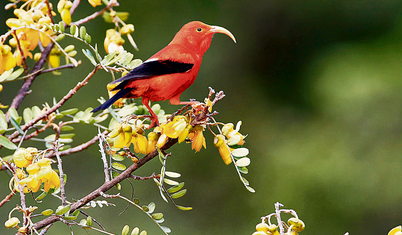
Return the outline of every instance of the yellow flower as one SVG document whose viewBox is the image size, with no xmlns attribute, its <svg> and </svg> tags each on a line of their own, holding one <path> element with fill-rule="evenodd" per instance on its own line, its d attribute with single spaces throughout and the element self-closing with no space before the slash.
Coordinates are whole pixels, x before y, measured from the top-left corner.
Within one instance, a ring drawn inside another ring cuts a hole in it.
<svg viewBox="0 0 402 235">
<path fill-rule="evenodd" d="M 111 83 L 107 84 L 107 87 L 109 98 L 113 97 L 118 91 L 119 90 L 114 90 L 113 92 L 113 89 L 119 84 L 109 84 Z M 119 108 L 123 106 L 124 105 L 124 101 L 125 99 L 123 98 L 121 98 L 119 99 L 113 103 L 113 105 L 119 107 Z"/>
<path fill-rule="evenodd" d="M 145 154 L 147 153 L 148 143 L 147 139 L 144 135 L 136 133 L 133 135 L 133 139 L 132 142 L 134 145 L 134 151 L 138 153 L 142 153 Z"/>
<path fill-rule="evenodd" d="M 13 217 L 11 218 L 5 222 L 5 226 L 7 229 L 17 226 L 20 222 L 20 221 L 17 217 Z"/>
<path fill-rule="evenodd" d="M 158 134 L 154 132 L 150 132 L 148 135 L 148 140 L 146 154 L 147 154 L 155 150 L 156 149 L 156 145 L 158 141 L 159 136 L 158 135 Z"/>
<path fill-rule="evenodd" d="M 2 45 L 4 44 L 0 43 L 0 74 L 1 74 L 5 71 L 7 71 L 15 67 L 16 65 L 16 60 L 14 57 L 12 52 L 11 51 L 11 47 L 7 45 Z"/>
<path fill-rule="evenodd" d="M 50 188 L 55 188 L 60 187 L 60 180 L 58 174 L 52 169 L 50 164 L 51 160 L 47 158 L 41 158 L 37 163 L 40 167 L 40 169 L 36 175 L 36 179 L 39 181 L 44 183 L 44 189 L 47 193 L 48 192 Z"/>
<path fill-rule="evenodd" d="M 206 144 L 205 139 L 203 135 L 204 128 L 200 126 L 195 126 L 197 127 L 194 127 L 192 132 L 188 134 L 189 139 L 192 141 L 192 149 L 193 149 L 197 152 L 201 150 L 202 147 L 206 148 Z"/>
<path fill-rule="evenodd" d="M 116 51 L 119 53 L 123 52 L 124 51 L 124 47 L 121 45 L 123 45 L 125 41 L 121 36 L 119 32 L 118 32 L 114 29 L 110 29 L 106 31 L 106 36 L 104 42 L 104 46 L 106 53 L 111 53 L 115 51 Z"/>
<path fill-rule="evenodd" d="M 230 146 L 235 144 L 238 145 L 242 145 L 245 143 L 244 138 L 247 137 L 239 133 L 239 130 L 241 125 L 241 121 L 240 120 L 237 124 L 236 129 L 234 129 L 234 125 L 231 123 L 225 124 L 222 128 L 222 134 L 225 135 L 228 140 Z"/>
<path fill-rule="evenodd" d="M 170 138 L 178 138 L 181 133 L 186 130 L 187 124 L 187 118 L 184 116 L 175 116 L 173 120 L 165 125 L 163 129 L 163 133 L 164 133 Z"/>
<path fill-rule="evenodd" d="M 401 232 L 402 226 L 398 226 L 394 228 L 390 231 L 389 231 L 388 235 L 402 235 L 402 230 Z"/>
<path fill-rule="evenodd" d="M 91 7 L 95 7 L 101 5 L 102 5 L 102 4 L 101 0 L 88 0 L 88 2 L 93 6 Z"/>
<path fill-rule="evenodd" d="M 20 148 L 15 152 L 13 156 L 13 160 L 16 166 L 22 168 L 22 167 L 26 167 L 32 163 L 32 159 L 27 159 L 26 155 L 24 154 L 26 150 L 24 148 Z"/>
<path fill-rule="evenodd" d="M 222 159 L 226 165 L 230 164 L 232 162 L 231 153 L 230 149 L 225 142 L 225 137 L 222 135 L 216 135 L 214 139 L 214 145 L 217 147 L 222 158 Z"/>
</svg>

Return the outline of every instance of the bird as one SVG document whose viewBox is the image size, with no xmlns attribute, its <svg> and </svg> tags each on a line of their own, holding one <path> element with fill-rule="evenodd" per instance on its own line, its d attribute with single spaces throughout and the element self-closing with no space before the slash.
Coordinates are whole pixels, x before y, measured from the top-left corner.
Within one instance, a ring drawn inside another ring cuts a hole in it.
<svg viewBox="0 0 402 235">
<path fill-rule="evenodd" d="M 112 90 L 119 90 L 114 96 L 92 111 L 93 112 L 106 109 L 116 101 L 121 98 L 142 98 L 142 103 L 148 110 L 151 116 L 151 122 L 149 128 L 159 124 L 158 117 L 150 107 L 149 101 L 162 101 L 169 100 L 170 104 L 175 105 L 194 105 L 200 103 L 197 101 L 180 101 L 181 94 L 194 83 L 201 65 L 203 56 L 210 46 L 213 37 L 215 33 L 219 33 L 227 35 L 236 43 L 234 35 L 228 30 L 219 26 L 211 26 L 199 21 L 193 21 L 184 25 L 176 34 L 170 43 L 141 64 L 133 69 L 126 75 L 110 83 L 112 84 L 119 83 Z"/>
</svg>

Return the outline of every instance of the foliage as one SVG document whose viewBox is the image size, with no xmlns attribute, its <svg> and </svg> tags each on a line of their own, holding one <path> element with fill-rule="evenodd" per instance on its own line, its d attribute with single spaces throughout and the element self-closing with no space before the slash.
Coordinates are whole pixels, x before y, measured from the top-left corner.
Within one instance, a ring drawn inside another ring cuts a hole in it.
<svg viewBox="0 0 402 235">
<path fill-rule="evenodd" d="M 87 0 L 93 7 L 102 6 L 101 9 L 77 21 L 73 21 L 75 10 L 79 9 L 80 1 L 59 0 L 53 4 L 46 0 L 27 0 L 25 1 L 13 1 L 5 6 L 7 10 L 13 10 L 16 18 L 7 18 L 6 25 L 11 29 L 0 37 L 0 83 L 23 80 L 19 93 L 14 98 L 11 104 L 0 104 L 4 112 L 0 110 L 0 147 L 2 151 L 0 162 L 1 170 L 10 173 L 11 177 L 9 184 L 11 192 L 0 202 L 0 208 L 15 195 L 19 195 L 20 203 L 9 213 L 9 217 L 5 224 L 6 228 L 12 228 L 23 234 L 45 234 L 55 222 L 60 221 L 70 227 L 75 225 L 87 231 L 95 230 L 105 234 L 110 234 L 95 217 L 86 212 L 94 207 L 115 206 L 107 199 L 116 198 L 124 200 L 146 214 L 166 235 L 172 231 L 164 225 L 164 213 L 155 212 L 156 203 L 151 202 L 141 206 L 137 198 L 105 194 L 112 187 L 122 188 L 121 182 L 130 179 L 143 181 L 153 179 L 159 189 L 162 199 L 173 204 L 177 208 L 184 211 L 191 210 L 191 206 L 179 206 L 175 201 L 185 195 L 184 182 L 176 181 L 182 174 L 167 170 L 167 161 L 173 153 L 165 153 L 173 145 L 183 143 L 191 143 L 191 148 L 198 152 L 207 145 L 203 132 L 209 130 L 214 136 L 213 142 L 226 165 L 233 162 L 240 179 L 248 191 L 255 192 L 243 175 L 248 173 L 247 167 L 250 163 L 248 148 L 243 147 L 246 136 L 239 132 L 241 124 L 223 123 L 212 117 L 218 113 L 213 110 L 215 104 L 225 96 L 223 91 L 216 93 L 211 87 L 207 98 L 200 105 L 184 106 L 172 114 L 168 114 L 157 104 L 152 106 L 153 111 L 158 115 L 160 126 L 149 129 L 149 113 L 143 105 L 137 105 L 135 100 L 119 99 L 113 106 L 99 114 L 94 114 L 90 106 L 81 111 L 77 108 L 64 109 L 64 104 L 78 92 L 101 70 L 106 70 L 114 79 L 115 73 L 123 75 L 143 62 L 124 49 L 125 37 L 136 50 L 137 47 L 131 35 L 134 31 L 134 25 L 125 23 L 128 13 L 113 11 L 120 4 L 115 0 Z M 68 177 L 63 171 L 63 163 L 64 157 L 84 150 L 98 142 L 105 176 L 104 182 L 95 190 L 78 200 L 71 200 L 66 197 L 65 186 Z M 75 68 L 88 61 L 94 66 L 92 71 L 80 82 L 61 98 L 21 109 L 20 105 L 27 95 L 33 82 L 41 75 L 47 73 L 63 76 L 62 69 Z M 97 43 L 93 43 L 90 34 L 91 29 L 87 29 L 84 24 L 100 16 L 115 26 L 105 32 L 104 48 L 107 54 L 103 55 L 99 52 Z M 98 134 L 86 142 L 73 146 L 75 131 L 81 125 L 88 125 L 98 130 Z M 148 176 L 137 176 L 132 173 L 157 156 L 161 163 L 161 173 Z M 63 45 L 63 40 L 66 36 L 78 43 L 82 43 L 85 47 L 82 52 L 88 60 L 83 62 L 74 58 L 78 53 L 75 49 L 77 45 Z M 59 199 L 61 204 L 56 208 L 40 208 L 40 202 L 49 195 Z M 28 205 L 25 196 L 30 193 L 35 199 L 35 205 Z M 143 235 L 147 232 L 136 227 L 130 233 Z M 125 225 L 122 230 L 122 234 L 129 234 L 129 226 Z M 109 95 L 113 95 L 113 85 L 108 85 Z M 28 144 L 27 140 L 36 141 L 37 145 Z M 98 99 L 101 103 L 106 100 L 102 97 Z M 57 16 L 62 20 L 56 23 Z M 101 196 L 106 200 L 98 200 Z M 57 170 L 52 168 L 57 164 Z"/>
</svg>

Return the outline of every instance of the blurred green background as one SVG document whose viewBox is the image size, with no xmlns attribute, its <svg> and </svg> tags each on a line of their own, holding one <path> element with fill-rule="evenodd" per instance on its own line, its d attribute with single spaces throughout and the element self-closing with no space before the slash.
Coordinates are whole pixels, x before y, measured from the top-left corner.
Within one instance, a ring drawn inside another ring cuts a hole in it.
<svg viewBox="0 0 402 235">
<path fill-rule="evenodd" d="M 273 212 L 273 204 L 278 201 L 295 210 L 306 224 L 306 229 L 300 234 L 384 234 L 401 223 L 402 186 L 402 158 L 402 2 L 396 0 L 336 1 L 332 0 L 314 1 L 277 0 L 221 1 L 124 1 L 114 10 L 131 12 L 128 22 L 135 25 L 134 38 L 140 49 L 137 53 L 127 42 L 125 48 L 135 53 L 136 57 L 144 60 L 166 45 L 183 24 L 195 20 L 227 28 L 236 36 L 238 43 L 234 44 L 226 35 L 216 35 L 209 50 L 206 54 L 197 80 L 182 96 L 182 100 L 193 98 L 201 100 L 208 94 L 208 86 L 224 91 L 227 96 L 214 107 L 220 114 L 215 118 L 223 122 L 243 121 L 241 132 L 249 135 L 246 139 L 252 161 L 247 178 L 256 190 L 254 194 L 248 192 L 240 182 L 232 165 L 226 167 L 212 143 L 213 137 L 207 133 L 207 149 L 195 154 L 187 143 L 172 147 L 167 169 L 180 172 L 188 190 L 187 195 L 176 201 L 182 205 L 195 207 L 192 211 L 182 212 L 162 200 L 153 181 L 134 182 L 135 194 L 143 205 L 153 201 L 157 204 L 156 211 L 165 213 L 165 225 L 172 229 L 172 234 L 251 234 L 262 216 Z M 99 186 L 103 179 L 102 165 L 97 146 L 93 146 L 87 150 L 64 158 L 64 171 L 68 175 L 67 196 L 71 199 L 78 199 Z M 53 97 L 59 100 L 92 69 L 87 59 L 79 52 L 83 65 L 73 70 L 63 70 L 61 76 L 48 75 L 39 77 L 32 87 L 32 92 L 22 104 L 21 108 L 51 102 Z M 119 233 L 125 224 L 148 230 L 149 234 L 162 234 L 144 214 L 133 207 L 117 218 L 126 205 L 122 200 L 111 200 L 117 207 L 98 208 L 87 211 L 113 233 Z M 105 86 L 111 79 L 107 73 L 100 72 L 78 93 L 66 103 L 65 107 L 97 107 L 97 97 L 107 96 Z M 101 46 L 107 29 L 114 26 L 98 18 L 86 25 L 93 42 Z M 1 104 L 9 104 L 23 82 L 6 83 L 0 95 Z M 89 140 L 97 131 L 94 127 L 79 125 L 74 144 Z M 160 163 L 155 159 L 135 174 L 146 176 L 160 170 Z M 94 10 L 85 0 L 73 17 L 73 21 L 89 14 Z M 10 209 L 19 202 L 15 197 L 0 210 L 0 222 L 4 223 Z M 5 172 L 0 172 L 0 190 L 2 199 L 9 192 L 7 184 L 9 177 Z M 58 222 L 49 230 L 48 234 L 70 234 L 68 227 Z M 58 200 L 48 197 L 41 207 L 57 208 Z M 7 32 L 4 22 L 12 13 L 1 11 L 1 33 Z M 129 197 L 132 190 L 127 182 L 123 184 L 122 194 Z M 161 101 L 162 107 L 171 112 L 178 108 Z M 0 234 L 13 234 L 1 225 Z M 74 227 L 75 234 L 86 234 L 82 229 Z M 65 45 L 72 41 L 64 40 Z"/>
</svg>

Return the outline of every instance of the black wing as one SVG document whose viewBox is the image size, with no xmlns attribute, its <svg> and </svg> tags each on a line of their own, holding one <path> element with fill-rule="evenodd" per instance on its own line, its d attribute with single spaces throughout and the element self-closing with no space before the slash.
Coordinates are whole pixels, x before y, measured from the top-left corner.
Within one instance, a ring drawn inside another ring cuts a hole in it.
<svg viewBox="0 0 402 235">
<path fill-rule="evenodd" d="M 103 110 L 109 107 L 110 106 L 119 99 L 122 98 L 132 90 L 130 89 L 123 89 L 121 90 L 108 100 L 98 107 L 92 110 L 91 112 L 96 112 L 100 110 Z"/>
<path fill-rule="evenodd" d="M 111 82 L 112 84 L 115 83 L 122 82 L 112 90 L 123 89 L 129 80 L 133 81 L 141 79 L 147 79 L 151 77 L 162 75 L 177 73 L 183 73 L 191 69 L 195 65 L 191 63 L 186 63 L 168 60 L 150 60 L 152 61 L 145 62 L 140 65 L 136 67 L 123 77 Z"/>
</svg>

